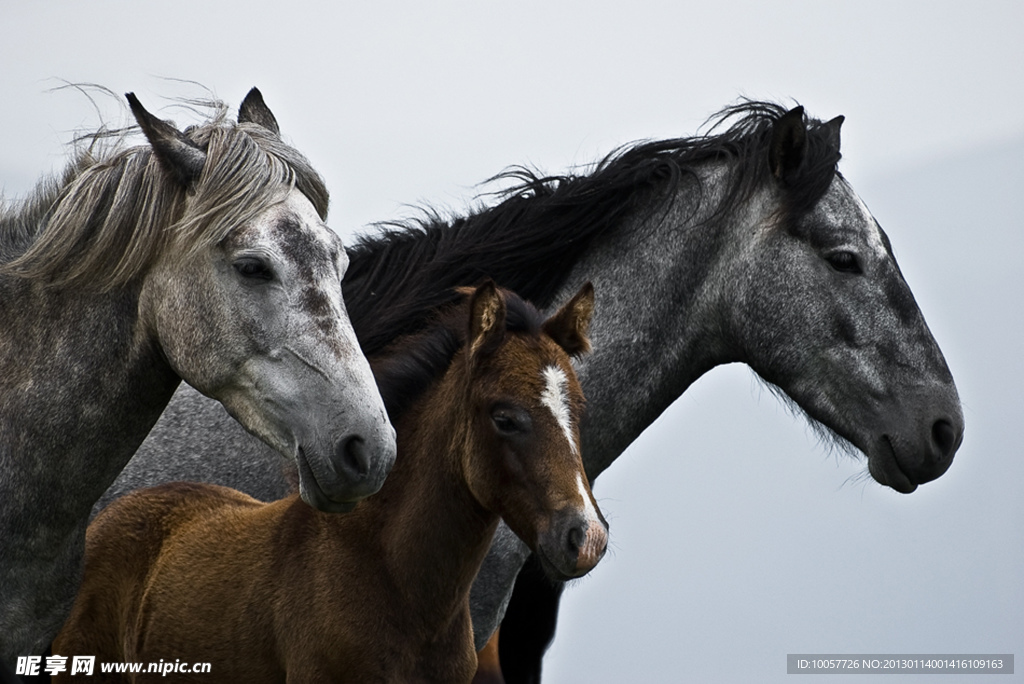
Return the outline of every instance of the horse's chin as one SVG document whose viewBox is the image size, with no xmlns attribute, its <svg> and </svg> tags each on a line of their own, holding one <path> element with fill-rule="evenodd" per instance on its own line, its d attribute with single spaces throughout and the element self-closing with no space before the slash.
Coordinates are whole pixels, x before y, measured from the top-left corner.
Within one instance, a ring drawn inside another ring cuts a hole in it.
<svg viewBox="0 0 1024 684">
<path fill-rule="evenodd" d="M 563 583 L 579 577 L 584 573 L 567 572 L 559 568 L 555 563 L 550 560 L 542 547 L 538 546 L 534 551 L 536 558 L 539 559 L 541 566 L 546 576 L 553 582 Z"/>
<path fill-rule="evenodd" d="M 296 459 L 299 481 L 299 494 L 303 501 L 317 510 L 328 513 L 346 513 L 352 511 L 355 507 L 358 501 L 340 501 L 329 496 L 321 487 L 301 448 L 297 452 Z"/>
<path fill-rule="evenodd" d="M 300 496 L 305 503 L 322 512 L 329 513 L 347 513 L 352 511 L 356 506 L 358 502 L 337 502 L 325 497 L 309 496 L 305 490 L 300 486 Z"/>
<path fill-rule="evenodd" d="M 871 449 L 867 451 L 869 474 L 879 483 L 889 487 L 901 493 L 908 494 L 914 492 L 918 486 L 901 468 L 891 441 L 888 437 L 884 435 L 874 441 Z"/>
</svg>

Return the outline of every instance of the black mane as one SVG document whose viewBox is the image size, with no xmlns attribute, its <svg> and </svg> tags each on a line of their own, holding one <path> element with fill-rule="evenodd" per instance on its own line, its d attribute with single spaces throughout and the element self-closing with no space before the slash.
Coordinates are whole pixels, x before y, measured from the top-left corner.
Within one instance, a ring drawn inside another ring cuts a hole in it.
<svg viewBox="0 0 1024 684">
<path fill-rule="evenodd" d="M 368 355 L 374 355 L 396 338 L 422 329 L 434 309 L 454 301 L 453 287 L 475 285 L 487 277 L 546 309 L 576 260 L 599 238 L 612 233 L 638 212 L 656 213 L 670 194 L 684 178 L 695 177 L 698 165 L 718 160 L 731 162 L 730 185 L 712 216 L 712 221 L 769 180 L 768 150 L 773 122 L 788 111 L 778 104 L 750 101 L 726 109 L 711 119 L 708 133 L 697 137 L 637 143 L 615 150 L 584 175 L 544 176 L 518 166 L 490 180 L 514 180 L 515 186 L 501 193 L 502 202 L 449 222 L 428 209 L 424 218 L 403 223 L 387 223 L 379 234 L 364 237 L 349 249 L 350 265 L 343 284 L 348 309 L 359 340 Z M 827 189 L 835 173 L 839 155 L 821 121 L 809 120 L 806 157 L 800 175 L 788 185 L 788 209 L 799 212 L 813 205 Z"/>
<path fill-rule="evenodd" d="M 438 311 L 432 312 L 424 329 L 396 340 L 378 355 L 370 355 L 370 363 L 389 417 L 393 423 L 412 405 L 424 390 L 447 370 L 457 352 L 465 345 L 469 327 L 468 294 L 463 290 L 450 292 L 453 302 Z M 502 289 L 506 307 L 506 331 L 536 336 L 541 333 L 544 317 L 533 305 L 512 292 Z"/>
</svg>

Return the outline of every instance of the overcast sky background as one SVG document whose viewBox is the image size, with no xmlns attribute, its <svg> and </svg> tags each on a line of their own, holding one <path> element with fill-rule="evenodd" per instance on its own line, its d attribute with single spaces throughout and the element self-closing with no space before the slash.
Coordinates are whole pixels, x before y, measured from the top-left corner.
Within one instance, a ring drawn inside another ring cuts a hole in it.
<svg viewBox="0 0 1024 684">
<path fill-rule="evenodd" d="M 98 83 L 118 93 L 134 90 L 150 110 L 187 124 L 191 118 L 164 98 L 202 93 L 166 78 L 198 81 L 234 107 L 253 84 L 260 87 L 286 135 L 323 172 L 332 193 L 331 225 L 348 239 L 372 222 L 412 215 L 418 203 L 460 211 L 475 200 L 477 184 L 510 164 L 525 163 L 553 173 L 588 163 L 629 140 L 692 135 L 707 116 L 743 96 L 799 102 L 822 120 L 844 113 L 842 170 L 887 230 L 906 276 L 953 371 L 965 406 L 966 439 L 949 473 L 906 497 L 862 479 L 864 463 L 830 453 L 740 366 L 715 369 L 692 388 L 598 481 L 595 491 L 611 526 L 613 553 L 566 594 L 558 639 L 547 660 L 546 682 L 703 681 L 786 681 L 786 653 L 1024 653 L 1024 462 L 1019 433 L 1024 424 L 1021 257 L 1024 247 L 1024 4 L 1018 2 L 642 2 L 523 2 L 228 3 L 40 2 L 3 4 L 0 16 L 0 186 L 7 199 L 26 193 L 42 173 L 61 169 L 73 134 L 100 122 L 89 100 L 72 90 L 50 92 L 63 81 Z M 100 98 L 103 119 L 115 125 L 126 120 L 117 103 Z"/>
</svg>

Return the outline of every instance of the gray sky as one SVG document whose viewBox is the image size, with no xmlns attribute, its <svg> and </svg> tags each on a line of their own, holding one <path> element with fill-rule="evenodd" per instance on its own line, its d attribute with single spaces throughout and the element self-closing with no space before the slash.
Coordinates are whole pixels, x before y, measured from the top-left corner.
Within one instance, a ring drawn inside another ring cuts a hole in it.
<svg viewBox="0 0 1024 684">
<path fill-rule="evenodd" d="M 72 132 L 98 124 L 91 103 L 74 91 L 49 92 L 62 81 L 98 83 L 120 93 L 133 89 L 150 109 L 187 124 L 189 117 L 162 98 L 200 93 L 165 77 L 197 81 L 234 106 L 251 86 L 259 85 L 288 138 L 321 169 L 333 194 L 331 225 L 348 237 L 372 221 L 406 217 L 419 202 L 461 211 L 475 197 L 475 185 L 510 164 L 527 162 L 552 173 L 591 162 L 625 141 L 692 134 L 706 117 L 741 96 L 799 101 L 819 119 L 845 114 L 842 169 L 890 234 L 905 274 L 951 366 L 965 404 L 966 440 L 949 474 L 905 497 L 861 479 L 863 463 L 831 454 L 741 367 L 717 368 L 687 393 L 599 481 L 595 491 L 612 525 L 613 554 L 566 595 L 558 640 L 548 659 L 548 682 L 783 680 L 786 652 L 1024 652 L 1022 450 L 1015 439 L 1022 413 L 1020 254 L 1024 253 L 1024 168 L 1024 4 L 1017 2 L 639 2 L 361 3 L 177 2 L 172 7 L 133 2 L 60 3 L 43 0 L 0 8 L 0 186 L 9 198 L 26 192 L 40 174 L 61 168 Z M 122 115 L 114 101 L 100 100 L 104 118 L 116 123 Z"/>
</svg>

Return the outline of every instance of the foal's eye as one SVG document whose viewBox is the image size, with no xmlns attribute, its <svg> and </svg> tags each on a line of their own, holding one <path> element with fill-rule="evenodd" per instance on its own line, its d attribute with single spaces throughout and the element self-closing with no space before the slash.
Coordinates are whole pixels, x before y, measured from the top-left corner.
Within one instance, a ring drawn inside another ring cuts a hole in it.
<svg viewBox="0 0 1024 684">
<path fill-rule="evenodd" d="M 494 426 L 498 433 L 507 436 L 513 435 L 525 432 L 529 429 L 530 423 L 529 415 L 524 411 L 513 408 L 499 407 L 491 411 L 491 419 Z"/>
<path fill-rule="evenodd" d="M 270 268 L 263 260 L 253 257 L 243 257 L 234 262 L 233 267 L 243 278 L 259 280 L 270 280 L 274 277 Z"/>
<path fill-rule="evenodd" d="M 495 426 L 499 432 L 510 433 L 518 431 L 518 427 L 514 419 L 504 415 L 491 416 Z"/>
<path fill-rule="evenodd" d="M 842 273 L 861 274 L 862 270 L 857 257 L 854 253 L 847 251 L 841 251 L 829 255 L 825 258 L 835 270 Z"/>
</svg>

